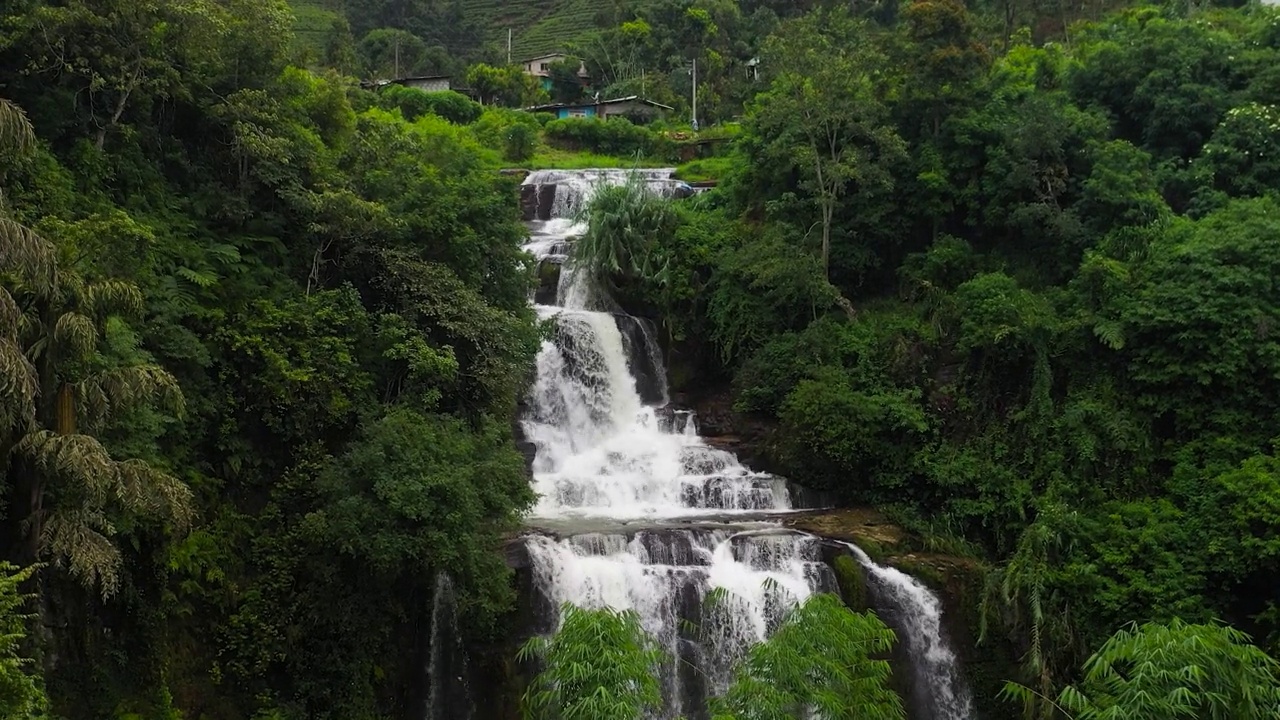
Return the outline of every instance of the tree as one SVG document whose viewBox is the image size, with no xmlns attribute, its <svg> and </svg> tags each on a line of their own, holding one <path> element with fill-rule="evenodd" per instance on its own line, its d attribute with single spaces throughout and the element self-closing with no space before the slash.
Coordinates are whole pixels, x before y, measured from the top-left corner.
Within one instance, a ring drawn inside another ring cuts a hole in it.
<svg viewBox="0 0 1280 720">
<path fill-rule="evenodd" d="M 973 83 L 986 69 L 990 62 L 990 55 L 986 47 L 974 39 L 973 19 L 961 0 L 913 0 L 905 11 L 907 35 L 911 42 L 910 80 L 904 89 L 908 96 L 907 102 L 917 104 L 915 116 L 925 121 L 929 133 L 936 138 L 940 134 L 942 121 L 959 104 L 971 96 Z"/>
<path fill-rule="evenodd" d="M 829 720 L 898 720 L 906 717 L 900 697 L 887 685 L 892 671 L 887 660 L 871 658 L 887 653 L 894 643 L 894 633 L 872 613 L 852 613 L 838 596 L 824 593 L 811 596 L 803 603 L 790 608 L 778 630 L 764 642 L 754 646 L 736 670 L 734 680 L 723 697 L 712 699 L 714 720 L 762 720 L 819 717 Z"/>
<path fill-rule="evenodd" d="M 734 670 L 734 680 L 722 696 L 709 699 L 714 720 L 801 720 L 815 715 L 833 720 L 898 720 L 905 717 L 901 699 L 887 684 L 892 671 L 887 660 L 872 658 L 890 651 L 895 634 L 871 613 L 852 613 L 837 595 L 819 593 L 789 607 L 778 628 L 767 640 L 754 646 Z M 545 664 L 524 699 L 535 718 L 559 718 L 565 720 L 617 720 L 642 717 L 646 710 L 660 710 L 662 700 L 655 670 L 665 657 L 641 625 L 637 613 L 609 608 L 587 609 L 565 604 L 560 628 L 552 637 L 534 637 L 521 649 L 521 659 L 540 658 Z M 727 599 L 724 590 L 712 590 L 703 607 L 711 608 Z"/>
<path fill-rule="evenodd" d="M 1196 222 L 1181 220 L 1170 224 L 1146 250 L 1146 258 L 1133 266 L 1133 280 L 1108 303 L 1107 311 L 1120 322 L 1129 375 L 1144 391 L 1139 401 L 1177 422 L 1169 428 L 1174 437 L 1187 440 L 1198 430 L 1215 424 L 1240 437 L 1255 432 L 1251 418 L 1272 418 L 1278 407 L 1277 393 L 1280 389 L 1280 339 L 1269 330 L 1280 315 L 1280 291 L 1273 279 L 1280 270 L 1280 226 L 1276 222 L 1277 203 L 1270 199 L 1239 200 Z M 1265 443 L 1270 431 L 1258 428 Z"/>
<path fill-rule="evenodd" d="M 1176 619 L 1167 624 L 1132 625 L 1115 633 L 1085 664 L 1082 684 L 1065 688 L 1056 699 L 1057 705 L 1077 720 L 1170 720 L 1206 718 L 1240 720 L 1263 720 L 1280 716 L 1280 663 L 1252 645 L 1244 633 L 1226 626 L 1188 624 Z M 1023 686 L 1008 684 L 1003 694 L 1029 703 L 1036 694 Z"/>
<path fill-rule="evenodd" d="M 804 175 L 800 185 L 819 205 L 822 270 L 828 273 L 835 210 L 840 199 L 849 192 L 893 187 L 888 165 L 905 157 L 904 143 L 888 123 L 887 110 L 881 102 L 872 71 L 885 60 L 865 42 L 854 40 L 862 26 L 842 11 L 823 11 L 783 24 L 767 44 L 763 62 L 776 70 L 768 91 L 757 97 L 750 110 L 751 130 L 769 143 L 768 161 L 795 168 Z"/>
<path fill-rule="evenodd" d="M 545 97 L 535 77 L 528 75 L 518 66 L 496 66 L 480 63 L 470 67 L 466 74 L 466 83 L 478 94 L 481 103 L 511 106 L 533 104 L 540 96 Z"/>
<path fill-rule="evenodd" d="M 370 31 L 360 40 L 357 49 L 365 76 L 377 78 L 399 78 L 416 75 L 448 73 L 451 64 L 447 54 L 440 47 L 429 47 L 422 39 L 411 33 L 400 29 L 381 28 Z"/>
<path fill-rule="evenodd" d="M 646 711 L 656 711 L 662 707 L 661 690 L 656 672 L 663 655 L 642 627 L 636 611 L 605 608 L 590 610 L 566 604 L 562 608 L 562 623 L 555 635 L 532 637 L 521 649 L 518 656 L 520 660 L 539 659 L 545 664 L 525 694 L 524 701 L 533 718 L 551 720 L 619 720 L 642 717 Z"/>
<path fill-rule="evenodd" d="M 223 58 L 220 44 L 230 28 L 237 24 L 230 8 L 198 0 L 84 0 L 56 5 L 38 4 L 32 12 L 14 17 L 14 33 L 5 41 L 28 48 L 28 71 L 45 77 L 45 81 L 67 84 L 76 92 L 76 106 L 83 111 L 86 128 L 91 128 L 97 149 L 102 149 L 109 134 L 122 125 L 130 108 L 143 107 L 157 98 L 181 94 L 181 76 L 177 68 L 195 66 L 203 69 L 216 68 L 224 61 L 237 62 L 239 57 Z M 238 13 L 246 8 L 234 7 Z"/>
<path fill-rule="evenodd" d="M 190 521 L 190 491 L 174 477 L 142 461 L 115 461 L 95 435 L 113 418 L 137 406 L 158 402 L 180 413 L 183 399 L 174 376 L 154 364 L 122 362 L 105 348 L 113 321 L 142 310 L 142 296 L 134 285 L 116 279 L 85 277 L 73 264 L 78 254 L 93 255 L 92 238 L 101 238 L 119 230 L 132 233 L 139 228 L 86 220 L 79 224 L 50 225 L 65 231 L 63 247 L 57 247 L 30 229 L 7 218 L 0 218 L 0 385 L 4 392 L 0 430 L 0 469 L 7 470 L 13 495 L 12 510 L 24 525 L 26 563 L 48 554 L 87 586 L 98 585 L 104 596 L 114 593 L 119 579 L 120 552 L 111 541 L 118 515 L 164 520 L 181 530 Z M 12 106 L 5 102 L 5 135 L 15 147 L 11 139 L 30 135 L 30 128 Z"/>
<path fill-rule="evenodd" d="M 583 65 L 581 60 L 575 57 L 568 57 L 562 60 L 551 63 L 548 69 L 551 85 L 550 91 L 553 102 L 564 103 L 570 103 L 577 102 L 583 96 L 585 89 L 583 78 L 578 74 Z"/>
</svg>

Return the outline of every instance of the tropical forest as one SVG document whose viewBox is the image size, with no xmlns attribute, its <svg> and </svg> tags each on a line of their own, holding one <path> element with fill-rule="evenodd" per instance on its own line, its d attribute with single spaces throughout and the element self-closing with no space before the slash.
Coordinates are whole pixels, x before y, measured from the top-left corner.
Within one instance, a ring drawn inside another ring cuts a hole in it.
<svg viewBox="0 0 1280 720">
<path fill-rule="evenodd" d="M 1280 5 L 1249 0 L 3 0 L 0 4 L 0 719 L 99 720 L 1273 720 L 1280 717 Z"/>
</svg>

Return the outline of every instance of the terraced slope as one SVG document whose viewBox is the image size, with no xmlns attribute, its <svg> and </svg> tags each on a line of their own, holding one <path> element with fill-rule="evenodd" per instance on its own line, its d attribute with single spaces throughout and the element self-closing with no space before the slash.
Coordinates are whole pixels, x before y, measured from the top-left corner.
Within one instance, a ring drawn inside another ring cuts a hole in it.
<svg viewBox="0 0 1280 720">
<path fill-rule="evenodd" d="M 564 45 L 594 28 L 598 4 L 590 0 L 463 0 L 462 4 L 468 18 L 473 18 L 484 28 L 487 39 L 505 44 L 508 27 L 513 31 L 512 56 L 514 61 L 562 50 Z"/>
<path fill-rule="evenodd" d="M 482 30 L 485 41 L 505 48 L 508 28 L 512 30 L 512 59 L 516 61 L 563 50 L 565 45 L 595 28 L 600 3 L 595 0 L 462 0 L 462 7 L 467 19 L 475 22 Z M 323 54 L 324 41 L 334 19 L 346 9 L 360 5 L 358 0 L 289 0 L 295 15 L 295 49 L 307 49 L 317 58 Z"/>
<path fill-rule="evenodd" d="M 323 57 L 325 41 L 332 28 L 333 21 L 341 17 L 340 3 L 333 0 L 290 0 L 289 4 L 295 16 L 293 48 L 295 56 L 301 52 L 303 56 L 318 59 Z"/>
</svg>

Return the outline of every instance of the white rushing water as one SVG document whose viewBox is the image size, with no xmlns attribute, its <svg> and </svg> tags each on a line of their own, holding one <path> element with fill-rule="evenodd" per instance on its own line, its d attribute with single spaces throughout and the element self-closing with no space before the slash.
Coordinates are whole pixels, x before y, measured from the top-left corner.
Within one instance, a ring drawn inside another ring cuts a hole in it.
<svg viewBox="0 0 1280 720">
<path fill-rule="evenodd" d="M 946 640 L 942 622 L 943 608 L 939 598 L 915 578 L 895 568 L 878 565 L 859 547 L 851 543 L 835 541 L 849 548 L 859 563 L 870 575 L 875 591 L 881 595 L 878 612 L 882 620 L 896 628 L 899 642 L 903 644 L 914 675 L 912 703 L 918 716 L 938 720 L 969 720 L 974 714 L 971 697 L 958 671 L 958 659 Z"/>
<path fill-rule="evenodd" d="M 458 628 L 456 600 L 453 580 L 447 573 L 437 573 L 432 609 L 428 667 L 426 672 L 427 692 L 425 720 L 468 720 L 472 717 L 474 705 L 469 686 L 467 657 Z"/>
<path fill-rule="evenodd" d="M 579 534 L 560 540 L 542 536 L 530 538 L 529 548 L 537 585 L 542 588 L 550 608 L 566 602 L 585 607 L 607 606 L 637 611 L 645 628 L 672 659 L 659 670 L 666 707 L 660 717 L 702 717 L 707 695 L 723 692 L 729 683 L 732 667 L 752 645 L 766 638 L 779 624 L 787 607 L 819 591 L 836 591 L 834 573 L 821 561 L 820 542 L 811 536 L 774 529 L 691 528 L 640 531 L 629 537 L 618 533 Z M 714 587 L 726 591 L 718 604 L 707 604 L 707 595 Z"/>
<path fill-rule="evenodd" d="M 534 467 L 534 488 L 539 497 L 532 519 L 587 517 L 637 520 L 787 510 L 791 505 L 784 481 L 746 468 L 731 454 L 708 447 L 697 435 L 662 420 L 658 410 L 666 401 L 666 380 L 653 328 L 649 323 L 607 309 L 611 304 L 590 286 L 587 273 L 575 271 L 569 258 L 573 235 L 581 230 L 565 217 L 533 224 L 528 250 L 540 261 L 561 264 L 555 304 L 534 305 L 541 317 L 554 319 L 554 337 L 543 344 L 537 359 L 537 374 L 522 430 L 538 449 Z M 604 182 L 625 183 L 624 171 L 540 171 L 525 179 L 528 184 L 556 183 L 555 208 L 576 208 Z M 647 184 L 656 191 L 671 182 L 668 171 L 647 171 Z M 649 379 L 649 403 L 636 379 L 639 374 Z"/>
<path fill-rule="evenodd" d="M 604 183 L 626 183 L 624 171 L 544 171 L 531 174 L 524 183 L 555 189 L 550 220 L 532 222 L 527 250 L 542 263 L 560 266 L 555 288 L 545 287 L 535 295 L 535 310 L 555 328 L 538 353 L 536 378 L 521 429 L 534 445 L 533 486 L 539 497 L 527 521 L 535 527 L 558 529 L 556 535 L 531 534 L 527 546 L 547 632 L 555 629 L 560 604 L 635 610 L 672 659 L 661 671 L 665 702 L 660 718 L 706 718 L 705 696 L 725 689 L 733 663 L 777 626 L 788 606 L 816 592 L 836 592 L 833 573 L 822 561 L 819 538 L 787 530 L 759 516 L 793 509 L 784 480 L 748 469 L 733 454 L 709 446 L 698 434 L 693 414 L 668 410 L 665 372 L 653 325 L 617 311 L 572 265 L 572 237 L 581 230 L 569 218 Z M 645 171 L 645 182 L 653 192 L 672 193 L 671 170 Z M 907 614 L 930 611 L 920 597 L 902 597 Z M 941 639 L 937 601 L 933 599 L 934 636 Z M 717 588 L 725 599 L 712 607 L 704 601 Z M 964 720 L 969 715 L 939 714 L 937 720 Z M 912 632 L 930 633 L 927 617 Z"/>
</svg>

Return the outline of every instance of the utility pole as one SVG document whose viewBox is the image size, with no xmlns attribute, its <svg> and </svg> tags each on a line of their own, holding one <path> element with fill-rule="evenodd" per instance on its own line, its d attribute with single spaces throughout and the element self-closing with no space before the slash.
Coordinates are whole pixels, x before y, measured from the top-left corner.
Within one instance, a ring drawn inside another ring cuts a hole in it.
<svg viewBox="0 0 1280 720">
<path fill-rule="evenodd" d="M 510 65 L 512 61 L 512 29 L 508 27 L 507 59 L 507 64 Z"/>
<path fill-rule="evenodd" d="M 394 51 L 394 79 L 400 79 L 400 40 L 397 35 L 395 42 Z"/>
<path fill-rule="evenodd" d="M 697 109 L 697 65 L 696 58 L 694 58 L 692 68 L 692 113 L 691 124 L 694 131 L 698 130 Z"/>
</svg>

